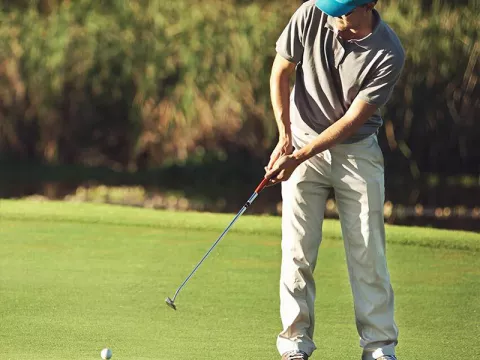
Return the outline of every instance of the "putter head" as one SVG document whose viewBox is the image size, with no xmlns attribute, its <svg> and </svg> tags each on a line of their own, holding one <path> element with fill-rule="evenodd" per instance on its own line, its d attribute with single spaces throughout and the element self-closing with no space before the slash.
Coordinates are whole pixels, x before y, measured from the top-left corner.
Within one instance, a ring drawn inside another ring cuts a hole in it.
<svg viewBox="0 0 480 360">
<path fill-rule="evenodd" d="M 173 300 L 169 298 L 171 297 L 167 297 L 165 300 L 165 301 L 167 305 L 168 306 L 173 309 L 176 310 L 176 306 L 173 301 Z"/>
</svg>

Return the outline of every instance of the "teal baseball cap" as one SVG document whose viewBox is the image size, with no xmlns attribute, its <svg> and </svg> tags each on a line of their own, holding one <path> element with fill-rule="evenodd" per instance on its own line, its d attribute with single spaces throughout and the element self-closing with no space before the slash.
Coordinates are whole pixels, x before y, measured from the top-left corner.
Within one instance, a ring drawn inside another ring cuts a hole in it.
<svg viewBox="0 0 480 360">
<path fill-rule="evenodd" d="M 335 17 L 339 17 L 348 13 L 355 9 L 356 7 L 364 5 L 373 1 L 374 0 L 316 0 L 316 6 L 322 11 L 328 15 Z"/>
</svg>

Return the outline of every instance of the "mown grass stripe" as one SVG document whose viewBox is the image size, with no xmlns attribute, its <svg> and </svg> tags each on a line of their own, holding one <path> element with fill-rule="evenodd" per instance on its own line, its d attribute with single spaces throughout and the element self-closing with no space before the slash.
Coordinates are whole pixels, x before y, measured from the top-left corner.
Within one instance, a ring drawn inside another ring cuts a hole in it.
<svg viewBox="0 0 480 360">
<path fill-rule="evenodd" d="M 132 227 L 143 227 L 163 229 L 184 229 L 192 231 L 222 231 L 232 219 L 233 214 L 224 214 L 185 212 L 173 212 L 105 204 L 57 202 L 39 202 L 23 200 L 0 200 L 0 219 L 20 221 L 43 221 L 88 224 L 99 224 Z M 480 252 L 480 234 L 469 232 L 427 228 L 387 225 L 387 243 L 435 248 L 453 249 L 476 252 Z M 280 217 L 272 216 L 256 216 L 244 214 L 229 231 L 240 234 L 281 236 Z M 341 240 L 341 232 L 338 220 L 327 219 L 324 223 L 323 234 L 325 238 Z"/>
</svg>

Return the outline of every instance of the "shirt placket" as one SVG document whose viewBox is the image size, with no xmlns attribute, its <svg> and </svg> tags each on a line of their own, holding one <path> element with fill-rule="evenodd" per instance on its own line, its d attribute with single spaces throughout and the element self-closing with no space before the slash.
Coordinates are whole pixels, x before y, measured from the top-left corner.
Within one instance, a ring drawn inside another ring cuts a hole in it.
<svg viewBox="0 0 480 360">
<path fill-rule="evenodd" d="M 344 58 L 346 53 L 343 43 L 343 41 L 337 34 L 334 38 L 333 50 L 334 52 L 335 68 L 337 68 L 338 69 Z"/>
</svg>

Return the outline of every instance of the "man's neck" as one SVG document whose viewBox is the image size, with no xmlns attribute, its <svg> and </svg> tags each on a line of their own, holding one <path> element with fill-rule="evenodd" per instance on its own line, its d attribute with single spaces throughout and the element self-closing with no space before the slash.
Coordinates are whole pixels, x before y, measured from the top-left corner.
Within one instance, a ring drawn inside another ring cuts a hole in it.
<svg viewBox="0 0 480 360">
<path fill-rule="evenodd" d="M 339 32 L 341 37 L 346 40 L 358 40 L 364 38 L 372 33 L 376 25 L 377 20 L 372 11 L 369 12 L 366 20 L 363 24 L 364 25 L 354 29 L 350 29 L 343 31 Z"/>
</svg>

